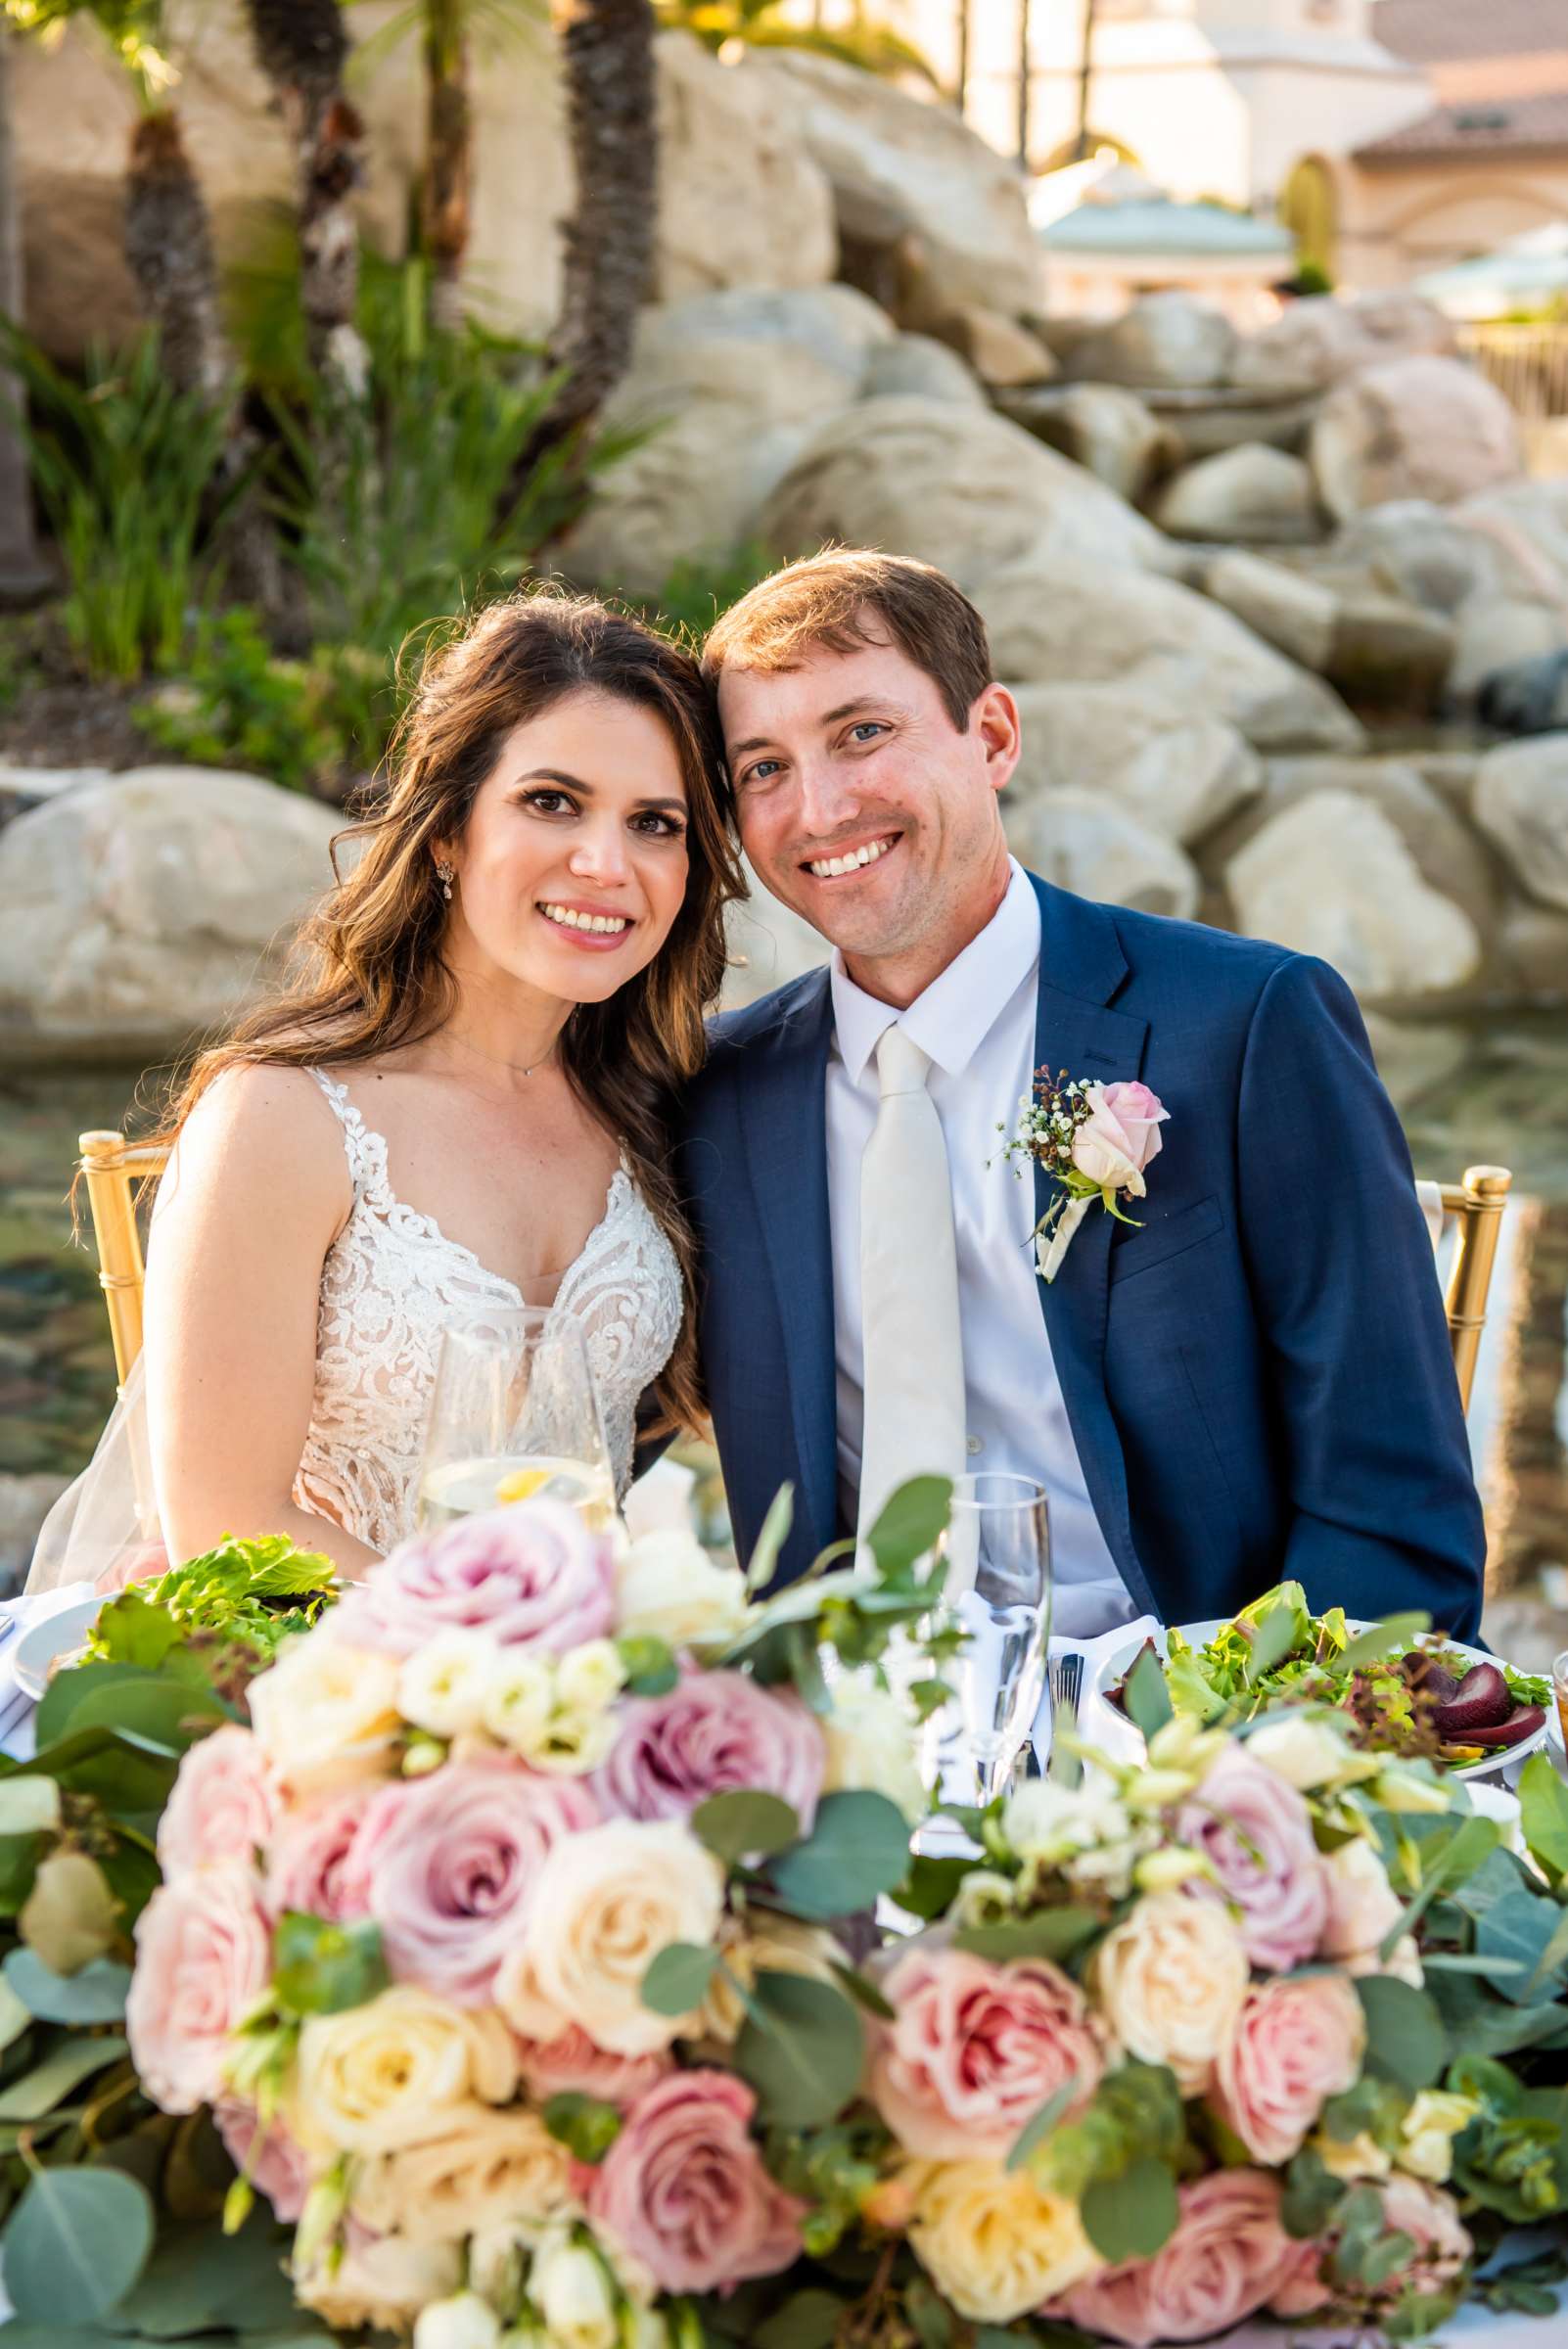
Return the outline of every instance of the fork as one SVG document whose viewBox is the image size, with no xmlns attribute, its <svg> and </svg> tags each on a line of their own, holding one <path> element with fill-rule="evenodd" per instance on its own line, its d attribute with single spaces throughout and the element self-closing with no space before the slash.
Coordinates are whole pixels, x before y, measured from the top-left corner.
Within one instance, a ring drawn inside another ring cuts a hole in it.
<svg viewBox="0 0 1568 2349">
<path fill-rule="evenodd" d="M 1066 1651 L 1046 1659 L 1046 1679 L 1053 1724 L 1066 1711 L 1076 1721 L 1083 1684 L 1084 1658 L 1079 1651 Z M 1059 1749 L 1051 1757 L 1052 1773 L 1069 1785 L 1076 1784 L 1081 1767 L 1076 1758 Z M 1033 1742 L 1025 1745 L 1022 1760 L 1023 1775 L 1037 1778 L 1044 1773 Z"/>
</svg>

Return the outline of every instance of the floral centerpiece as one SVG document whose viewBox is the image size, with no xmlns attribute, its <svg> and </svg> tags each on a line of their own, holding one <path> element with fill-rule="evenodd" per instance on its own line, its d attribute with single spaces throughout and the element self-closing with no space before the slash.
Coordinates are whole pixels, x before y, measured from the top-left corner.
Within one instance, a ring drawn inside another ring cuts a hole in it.
<svg viewBox="0 0 1568 2349">
<path fill-rule="evenodd" d="M 685 2349 L 708 2341 L 890 2349 L 1204 2339 L 1254 2314 L 1341 2315 L 1393 2338 L 1430 2332 L 1474 2288 L 1516 2307 L 1550 2306 L 1550 2257 L 1480 2286 L 1477 2265 L 1506 2227 L 1568 2210 L 1568 1794 L 1544 1761 L 1526 1772 L 1522 1848 L 1429 1765 L 1358 1751 L 1331 1718 L 1267 1715 L 1237 1730 L 1173 1718 L 1157 1672 L 1133 1684 L 1148 1762 L 1023 1785 L 985 1812 L 952 1815 L 968 1848 L 910 1857 L 917 1717 L 941 1699 L 942 1635 L 908 1671 L 933 1595 L 920 1571 L 946 1496 L 932 1482 L 898 1495 L 874 1537 L 876 1572 L 821 1571 L 765 1603 L 677 1535 L 620 1553 L 555 1503 L 528 1502 L 404 1546 L 250 1683 L 248 1712 L 190 1748 L 158 1835 L 164 1881 L 142 1914 L 127 2031 L 143 2086 L 171 2113 L 212 2102 L 239 2166 L 231 2224 L 258 2190 L 293 2227 L 297 2293 L 334 2325 L 412 2327 L 417 2349 Z M 765 1583 L 782 1525 L 776 1518 L 749 1580 Z M 878 1937 L 869 1912 L 886 1893 L 900 1930 Z M 903 1628 L 897 1700 L 881 1662 Z"/>
</svg>

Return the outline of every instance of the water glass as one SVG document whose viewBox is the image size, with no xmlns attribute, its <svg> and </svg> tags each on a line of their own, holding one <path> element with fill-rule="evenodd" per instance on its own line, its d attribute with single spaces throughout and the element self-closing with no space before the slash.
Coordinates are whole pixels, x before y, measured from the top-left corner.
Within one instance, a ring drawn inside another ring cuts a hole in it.
<svg viewBox="0 0 1568 2349">
<path fill-rule="evenodd" d="M 432 1532 L 461 1516 L 542 1496 L 567 1499 L 600 1529 L 609 1525 L 615 1509 L 614 1480 L 600 1404 L 590 1371 L 581 1325 L 572 1313 L 528 1307 L 489 1313 L 483 1324 L 449 1329 L 442 1340 L 426 1432 L 418 1503 L 419 1524 Z"/>
<path fill-rule="evenodd" d="M 1022 1475 L 988 1473 L 957 1478 L 947 1528 L 938 1546 L 945 1565 L 940 1616 L 965 1634 L 958 1656 L 943 1670 L 954 1693 L 933 1726 L 944 1791 L 967 1802 L 989 1803 L 1009 1779 L 1041 1699 L 1051 1608 L 1051 1581 L 1047 1503 L 1043 1486 Z"/>
</svg>

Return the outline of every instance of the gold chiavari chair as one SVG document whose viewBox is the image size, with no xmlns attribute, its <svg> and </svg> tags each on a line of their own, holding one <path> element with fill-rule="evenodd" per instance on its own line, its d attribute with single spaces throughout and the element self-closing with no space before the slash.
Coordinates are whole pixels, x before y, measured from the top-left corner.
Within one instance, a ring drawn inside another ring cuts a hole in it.
<svg viewBox="0 0 1568 2349">
<path fill-rule="evenodd" d="M 80 1170 L 86 1188 L 100 1268 L 99 1277 L 108 1310 L 118 1382 L 121 1389 L 140 1354 L 143 1330 L 144 1258 L 137 1221 L 137 1195 L 142 1185 L 163 1173 L 168 1153 L 160 1147 L 129 1144 L 119 1131 L 92 1130 L 79 1134 Z"/>
<path fill-rule="evenodd" d="M 1502 1219 L 1511 1185 L 1511 1171 L 1501 1167 L 1482 1165 L 1467 1168 L 1458 1183 L 1418 1183 L 1417 1188 L 1433 1227 L 1434 1247 L 1450 1219 L 1454 1226 L 1454 1251 L 1445 1290 L 1445 1303 L 1451 1345 L 1463 1406 L 1468 1412 Z"/>
</svg>

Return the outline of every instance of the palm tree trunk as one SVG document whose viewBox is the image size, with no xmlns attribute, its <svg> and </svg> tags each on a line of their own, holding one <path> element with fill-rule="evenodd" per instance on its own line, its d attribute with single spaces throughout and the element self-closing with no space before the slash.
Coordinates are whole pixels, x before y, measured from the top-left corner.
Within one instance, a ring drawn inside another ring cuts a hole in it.
<svg viewBox="0 0 1568 2349">
<path fill-rule="evenodd" d="M 362 176 L 363 122 L 344 93 L 343 75 L 349 45 L 339 0 L 248 0 L 256 59 L 273 86 L 280 112 L 296 144 L 302 305 L 311 363 L 356 394 L 363 391 L 369 361 L 354 322 L 358 273 L 358 234 L 350 200 Z"/>
<path fill-rule="evenodd" d="M 424 0 L 427 105 L 426 165 L 421 200 L 421 241 L 432 269 L 432 316 L 438 325 L 454 332 L 462 325 L 460 282 L 469 238 L 472 168 L 472 110 L 469 88 L 465 0 Z"/>
<path fill-rule="evenodd" d="M 1031 53 L 1031 0 L 1018 0 L 1017 159 L 1020 168 L 1027 173 L 1030 163 L 1032 98 Z"/>
<path fill-rule="evenodd" d="M 552 343 L 552 363 L 570 370 L 561 394 L 523 461 L 591 422 L 629 362 L 638 313 L 651 289 L 658 190 L 657 90 L 653 41 L 655 23 L 649 0 L 567 0 L 562 36 L 576 200 L 565 229 L 565 268 L 561 313 Z"/>
<path fill-rule="evenodd" d="M 50 581 L 40 561 L 34 531 L 28 471 L 23 443 L 9 420 L 9 408 L 22 400 L 22 390 L 16 379 L 0 369 L 0 604 L 25 603 L 43 594 Z M 14 34 L 0 24 L 0 312 L 21 323 L 23 311 L 21 226 L 9 97 L 9 73 Z"/>
<path fill-rule="evenodd" d="M 1074 154 L 1076 161 L 1086 160 L 1089 152 L 1090 104 L 1097 0 L 1084 0 L 1084 10 L 1080 64 L 1077 131 Z"/>
<path fill-rule="evenodd" d="M 965 114 L 969 71 L 971 30 L 971 15 L 970 0 L 956 0 L 956 55 L 954 80 L 954 102 L 960 117 Z"/>
</svg>

